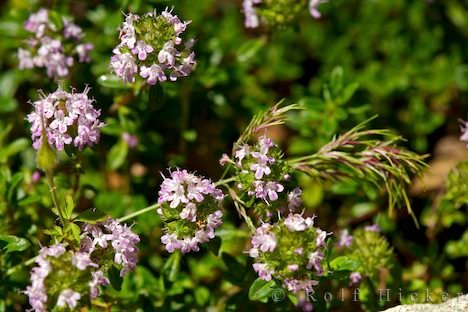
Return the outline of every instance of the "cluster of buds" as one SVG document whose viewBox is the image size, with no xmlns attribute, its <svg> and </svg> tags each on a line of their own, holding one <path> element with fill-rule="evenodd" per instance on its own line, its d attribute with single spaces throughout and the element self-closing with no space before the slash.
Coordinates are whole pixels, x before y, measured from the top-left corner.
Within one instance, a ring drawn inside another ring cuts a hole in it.
<svg viewBox="0 0 468 312">
<path fill-rule="evenodd" d="M 301 1 L 293 0 L 244 0 L 242 5 L 245 18 L 245 27 L 250 28 L 257 28 L 260 24 L 260 20 L 264 21 L 267 25 L 274 26 L 288 25 L 295 20 L 306 11 L 308 10 L 310 14 L 313 18 L 320 18 L 321 14 L 318 10 L 318 5 L 326 1 L 323 0 L 299 0 Z"/>
<path fill-rule="evenodd" d="M 129 13 L 120 29 L 120 42 L 117 47 L 113 50 L 114 56 L 112 56 L 110 64 L 111 70 L 125 82 L 135 83 L 137 73 L 145 80 L 148 85 L 155 85 L 158 81 L 161 82 L 167 81 L 167 75 L 171 81 L 175 81 L 180 77 L 188 76 L 196 65 L 195 54 L 191 49 L 194 42 L 193 38 L 184 43 L 181 36 L 190 22 L 183 22 L 175 15 L 166 9 L 160 15 L 153 11 L 142 16 Z"/>
<path fill-rule="evenodd" d="M 358 284 L 364 276 L 371 278 L 376 278 L 379 274 L 380 269 L 391 267 L 392 251 L 387 241 L 380 233 L 381 229 L 376 223 L 353 231 L 353 235 L 350 235 L 348 230 L 343 230 L 340 232 L 339 239 L 336 245 L 352 260 L 357 263 L 356 269 L 349 274 L 350 284 Z"/>
<path fill-rule="evenodd" d="M 27 48 L 18 49 L 19 69 L 29 69 L 34 67 L 45 68 L 48 76 L 56 79 L 67 76 L 76 59 L 80 62 L 90 62 L 89 52 L 93 49 L 93 45 L 89 43 L 81 43 L 83 35 L 81 28 L 64 17 L 54 19 L 50 16 L 54 13 L 45 9 L 41 9 L 36 13 L 31 15 L 24 25 L 24 29 L 35 35 L 27 40 Z"/>
<path fill-rule="evenodd" d="M 31 130 L 34 148 L 39 149 L 44 142 L 53 146 L 58 150 L 62 151 L 66 145 L 72 144 L 81 150 L 86 146 L 91 146 L 99 141 L 100 135 L 100 128 L 105 125 L 99 119 L 101 112 L 93 107 L 94 100 L 88 96 L 90 88 L 86 87 L 82 93 L 73 92 L 69 93 L 60 88 L 47 96 L 43 94 L 41 99 L 32 103 L 34 110 L 27 116 L 27 120 L 31 123 Z"/>
<path fill-rule="evenodd" d="M 220 206 L 224 196 L 221 190 L 216 188 L 216 186 L 209 180 L 186 171 L 177 169 L 171 172 L 169 177 L 164 177 L 159 194 L 158 202 L 160 206 L 157 211 L 165 223 L 165 233 L 161 239 L 162 243 L 166 245 L 166 250 L 172 253 L 175 249 L 179 249 L 184 253 L 200 250 L 198 244 L 205 243 L 216 236 L 214 230 L 222 224 Z"/>
<path fill-rule="evenodd" d="M 29 298 L 29 303 L 34 311 L 39 312 L 50 310 L 54 307 L 74 309 L 78 306 L 80 300 L 87 296 L 91 299 L 97 298 L 100 294 L 99 285 L 105 286 L 111 282 L 104 274 L 110 266 L 117 265 L 121 267 L 121 277 L 135 267 L 138 259 L 138 250 L 136 245 L 139 241 L 138 235 L 132 233 L 129 227 L 122 225 L 116 220 L 109 219 L 105 222 L 92 225 L 86 224 L 83 228 L 83 236 L 80 249 L 76 251 L 71 250 L 67 251 L 64 244 L 56 244 L 50 247 L 42 247 L 36 260 L 37 266 L 31 270 L 31 284 L 25 291 Z"/>
<path fill-rule="evenodd" d="M 285 183 L 290 180 L 289 168 L 283 158 L 283 152 L 271 139 L 264 135 L 258 138 L 258 143 L 254 145 L 243 144 L 234 148 L 233 160 L 224 154 L 220 161 L 221 165 L 228 163 L 232 164 L 236 170 L 237 188 L 245 195 L 256 201 L 254 207 L 255 211 L 261 216 L 270 217 L 278 212 L 293 211 L 302 204 L 301 197 L 302 192 L 298 187 L 288 193 L 285 190 Z"/>
<path fill-rule="evenodd" d="M 252 238 L 252 247 L 249 252 L 250 256 L 255 259 L 253 267 L 261 279 L 268 281 L 274 278 L 282 281 L 287 289 L 293 293 L 297 293 L 301 291 L 312 291 L 312 287 L 318 284 L 317 277 L 323 275 L 324 271 L 322 264 L 324 257 L 324 250 L 326 238 L 330 234 L 314 226 L 314 217 L 304 217 L 299 214 L 290 214 L 285 218 L 273 224 L 265 223 L 258 227 Z"/>
</svg>

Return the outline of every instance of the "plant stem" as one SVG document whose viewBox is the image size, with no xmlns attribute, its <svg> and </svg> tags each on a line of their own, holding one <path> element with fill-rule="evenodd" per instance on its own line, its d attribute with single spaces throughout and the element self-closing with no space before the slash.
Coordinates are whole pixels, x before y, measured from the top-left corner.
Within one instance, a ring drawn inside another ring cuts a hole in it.
<svg viewBox="0 0 468 312">
<path fill-rule="evenodd" d="M 46 172 L 46 176 L 48 181 L 49 187 L 54 205 L 58 212 L 59 218 L 61 222 L 62 226 L 65 226 L 65 222 L 58 198 L 57 194 L 57 190 L 55 185 L 54 178 L 52 171 L 48 170 Z"/>
<path fill-rule="evenodd" d="M 220 179 L 220 180 L 224 179 L 224 178 L 228 172 L 231 167 L 232 164 L 230 162 L 225 169 Z"/>
<path fill-rule="evenodd" d="M 233 177 L 226 179 L 222 179 L 218 181 L 215 184 L 214 182 L 215 186 L 226 185 L 230 183 L 231 182 L 235 181 L 237 179 L 234 177 Z"/>
<path fill-rule="evenodd" d="M 158 203 L 152 205 L 139 210 L 123 217 L 118 219 L 119 222 L 125 221 L 129 219 L 133 218 L 137 216 L 153 210 L 160 206 L 160 204 Z"/>
<path fill-rule="evenodd" d="M 245 221 L 247 225 L 253 234 L 256 230 L 256 228 L 253 223 L 251 218 L 248 216 L 246 211 L 243 205 L 237 201 L 234 201 L 234 204 L 238 213 Z"/>
</svg>

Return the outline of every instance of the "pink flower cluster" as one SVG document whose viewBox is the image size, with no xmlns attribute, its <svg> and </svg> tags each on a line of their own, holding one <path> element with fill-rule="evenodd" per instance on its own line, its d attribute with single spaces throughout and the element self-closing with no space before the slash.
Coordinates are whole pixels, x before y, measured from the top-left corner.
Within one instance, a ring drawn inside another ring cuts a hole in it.
<svg viewBox="0 0 468 312">
<path fill-rule="evenodd" d="M 136 245 L 138 244 L 140 240 L 139 236 L 131 231 L 131 228 L 126 225 L 122 225 L 119 221 L 110 218 L 105 222 L 94 224 L 86 224 L 83 228 L 84 234 L 88 234 L 81 240 L 81 251 L 91 257 L 95 250 L 112 248 L 114 255 L 113 261 L 122 267 L 120 272 L 120 276 L 124 276 L 126 273 L 131 271 L 135 268 L 138 261 L 138 249 Z M 93 298 L 97 297 L 98 293 L 98 289 L 92 289 L 91 296 Z M 99 274 L 94 277 L 99 280 Z"/>
<path fill-rule="evenodd" d="M 53 257 L 57 258 L 66 252 L 65 247 L 61 244 L 57 244 L 50 247 L 43 247 L 40 251 L 38 256 L 35 261 L 38 265 L 31 270 L 31 285 L 27 287 L 25 293 L 29 298 L 29 302 L 33 310 L 37 312 L 42 312 L 47 310 L 47 293 L 45 285 L 45 281 L 47 277 L 52 271 L 52 267 L 50 262 L 48 258 Z"/>
<path fill-rule="evenodd" d="M 243 0 L 242 6 L 245 18 L 244 24 L 246 28 L 257 28 L 260 23 L 259 15 L 258 17 L 256 6 L 260 5 L 264 0 Z M 325 0 L 309 0 L 308 9 L 309 7 L 309 12 L 312 17 L 317 19 L 321 17 L 321 13 L 318 10 L 319 3 L 320 4 L 327 1 Z"/>
<path fill-rule="evenodd" d="M 361 281 L 362 277 L 361 273 L 357 272 L 353 272 L 351 273 L 350 273 L 349 277 L 351 284 L 357 284 Z"/>
<path fill-rule="evenodd" d="M 27 49 L 18 49 L 19 69 L 28 69 L 36 67 L 42 68 L 46 68 L 48 76 L 56 79 L 67 76 L 75 61 L 74 56 L 80 62 L 90 62 L 89 52 L 93 49 L 93 45 L 89 43 L 80 43 L 83 36 L 81 28 L 67 19 L 62 17 L 61 25 L 56 25 L 49 16 L 50 12 L 46 9 L 41 9 L 36 13 L 31 15 L 24 25 L 24 29 L 35 35 L 27 40 Z"/>
<path fill-rule="evenodd" d="M 180 77 L 188 76 L 196 65 L 195 54 L 191 49 L 195 40 L 191 39 L 184 43 L 181 36 L 190 22 L 183 22 L 175 15 L 166 9 L 158 15 L 156 12 L 149 12 L 142 16 L 129 13 L 120 29 L 120 33 L 119 37 L 121 41 L 118 46 L 114 49 L 110 64 L 111 70 L 125 82 L 135 83 L 135 77 L 138 73 L 150 85 L 154 85 L 158 82 L 163 82 L 167 80 L 169 74 L 170 81 L 175 81 Z"/>
<path fill-rule="evenodd" d="M 198 244 L 205 243 L 215 237 L 215 229 L 222 224 L 222 213 L 219 206 L 224 197 L 222 191 L 216 188 L 214 184 L 209 180 L 195 175 L 184 170 L 176 170 L 171 172 L 170 177 L 164 177 L 159 194 L 158 203 L 162 205 L 157 211 L 166 222 L 166 233 L 161 238 L 162 243 L 166 245 L 166 250 L 172 253 L 175 249 L 179 249 L 184 253 L 200 250 Z M 179 235 L 180 232 L 187 233 L 192 233 L 189 235 Z M 169 225 L 174 224 L 173 220 L 177 223 L 172 227 Z"/>
<path fill-rule="evenodd" d="M 338 243 L 337 241 L 336 245 L 339 247 L 350 247 L 353 241 L 353 236 L 348 233 L 350 232 L 346 229 L 345 229 L 340 232 Z"/>
<path fill-rule="evenodd" d="M 91 146 L 99 141 L 100 135 L 100 128 L 105 125 L 99 120 L 100 114 L 100 110 L 95 109 L 93 105 L 94 100 L 88 97 L 88 93 L 91 88 L 86 87 L 82 93 L 78 93 L 74 92 L 70 93 L 64 91 L 60 88 L 56 91 L 46 96 L 43 94 L 41 99 L 32 103 L 34 110 L 27 116 L 27 120 L 31 123 L 31 130 L 34 148 L 39 149 L 45 138 L 50 145 L 60 151 L 64 149 L 65 145 L 73 145 L 81 150 L 87 145 Z M 43 139 L 44 134 L 47 136 Z"/>
<path fill-rule="evenodd" d="M 252 238 L 252 247 L 249 251 L 249 255 L 256 260 L 253 267 L 261 279 L 268 281 L 274 277 L 283 281 L 285 286 L 291 292 L 296 293 L 302 290 L 310 290 L 319 283 L 313 278 L 323 275 L 323 271 L 322 263 L 324 256 L 323 250 L 325 246 L 326 237 L 331 234 L 314 227 L 314 217 L 304 217 L 299 214 L 289 214 L 285 219 L 273 224 L 265 223 L 258 227 Z"/>
<path fill-rule="evenodd" d="M 244 144 L 236 149 L 234 155 L 234 163 L 240 172 L 241 179 L 250 182 L 248 186 L 246 183 L 239 183 L 238 188 L 247 190 L 249 196 L 254 196 L 259 199 L 263 200 L 268 204 L 279 199 L 278 193 L 284 192 L 284 185 L 278 182 L 279 175 L 282 179 L 288 178 L 281 174 L 284 169 L 278 162 L 278 158 L 276 144 L 269 138 L 264 135 L 258 139 L 258 144 L 252 146 Z M 227 159 L 224 161 L 232 161 Z"/>
<path fill-rule="evenodd" d="M 83 295 L 70 288 L 74 285 L 79 289 L 83 289 L 83 285 L 76 285 L 88 279 L 89 296 L 92 300 L 100 295 L 99 285 L 109 285 L 110 281 L 103 273 L 109 267 L 109 263 L 102 263 L 111 257 L 113 262 L 122 267 L 120 272 L 121 276 L 134 269 L 138 260 L 138 249 L 136 245 L 139 241 L 139 237 L 131 231 L 129 227 L 121 224 L 115 220 L 109 219 L 105 222 L 91 225 L 87 224 L 82 227 L 84 236 L 81 241 L 81 245 L 78 251 L 67 251 L 64 244 L 56 244 L 50 247 L 42 247 L 36 260 L 38 265 L 31 270 L 31 285 L 27 287 L 25 292 L 28 296 L 32 309 L 37 312 L 48 311 L 47 304 L 48 299 L 46 283 L 59 284 L 67 287 L 57 294 L 56 306 L 63 308 L 67 307 L 71 309 L 75 309 Z M 76 280 L 64 280 L 63 271 L 70 272 L 70 266 L 80 273 L 80 278 Z"/>
</svg>

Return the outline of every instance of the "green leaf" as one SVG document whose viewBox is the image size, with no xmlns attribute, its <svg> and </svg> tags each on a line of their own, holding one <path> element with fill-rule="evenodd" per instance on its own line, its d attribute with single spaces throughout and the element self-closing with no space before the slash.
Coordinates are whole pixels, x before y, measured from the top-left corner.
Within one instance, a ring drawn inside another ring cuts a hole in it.
<svg viewBox="0 0 468 312">
<path fill-rule="evenodd" d="M 266 302 L 271 295 L 274 289 L 276 283 L 272 280 L 270 281 L 266 281 L 259 278 L 257 278 L 253 283 L 250 288 L 249 291 L 249 299 L 252 301 L 259 301 Z"/>
<path fill-rule="evenodd" d="M 64 216 L 65 219 L 70 220 L 72 216 L 75 205 L 75 204 L 72 197 L 73 196 L 67 195 L 65 200 L 66 202 L 65 208 L 63 212 Z"/>
<path fill-rule="evenodd" d="M 80 236 L 81 232 L 80 228 L 77 224 L 73 223 L 70 223 L 70 227 L 72 236 L 74 241 L 79 245 L 80 240 Z"/>
<path fill-rule="evenodd" d="M 0 150 L 0 155 L 2 155 L 3 151 L 3 146 L 7 137 L 11 130 L 13 126 L 10 124 L 8 124 L 3 130 L 3 126 L 0 126 L 0 147 L 2 147 Z"/>
<path fill-rule="evenodd" d="M 211 240 L 210 241 L 207 245 L 208 249 L 215 255 L 218 256 L 220 247 L 221 247 L 221 238 L 217 235 Z"/>
<path fill-rule="evenodd" d="M 263 37 L 259 39 L 252 39 L 244 42 L 239 48 L 237 52 L 237 58 L 240 63 L 247 63 L 254 59 L 255 55 L 259 52 L 266 43 L 266 41 Z"/>
<path fill-rule="evenodd" d="M 196 130 L 195 130 L 191 129 L 193 130 L 188 130 L 183 132 L 182 135 L 185 140 L 189 142 L 193 142 L 195 141 L 197 137 L 197 133 Z"/>
<path fill-rule="evenodd" d="M 36 203 L 40 202 L 42 198 L 40 195 L 33 195 L 25 197 L 18 201 L 18 206 L 22 207 L 30 205 Z"/>
<path fill-rule="evenodd" d="M 126 159 L 128 152 L 128 146 L 124 141 L 120 139 L 111 149 L 108 155 L 107 162 L 108 168 L 114 170 L 115 170 L 122 166 Z"/>
<path fill-rule="evenodd" d="M 76 221 L 87 222 L 85 223 L 93 224 L 106 220 L 108 216 L 107 214 L 102 212 L 95 209 L 89 209 L 81 213 L 76 217 Z"/>
<path fill-rule="evenodd" d="M 199 306 L 206 306 L 206 304 L 208 301 L 210 297 L 210 292 L 206 287 L 200 286 L 196 288 L 194 292 L 195 298 L 196 301 Z"/>
<path fill-rule="evenodd" d="M 19 172 L 18 171 L 11 179 L 11 181 L 8 190 L 7 196 L 8 202 L 12 202 L 15 191 L 23 179 L 23 173 Z"/>
<path fill-rule="evenodd" d="M 120 270 L 114 265 L 112 265 L 108 271 L 109 279 L 111 284 L 113 288 L 117 290 L 121 290 L 123 279 L 120 275 Z"/>
<path fill-rule="evenodd" d="M 42 169 L 45 171 L 49 171 L 53 170 L 56 164 L 57 158 L 56 153 L 52 149 L 46 140 L 43 139 L 43 141 L 39 150 L 37 154 L 37 164 L 38 168 Z"/>
<path fill-rule="evenodd" d="M 341 90 L 343 86 L 343 68 L 338 66 L 333 69 L 330 78 L 330 86 L 335 92 Z"/>
<path fill-rule="evenodd" d="M 0 95 L 0 104 L 1 102 L 0 109 L 0 113 L 8 113 L 12 112 L 16 110 L 18 106 L 18 103 L 16 99 L 9 96 L 6 96 Z"/>
<path fill-rule="evenodd" d="M 30 243 L 28 240 L 11 235 L 0 235 L 0 246 L 4 246 L 2 248 L 5 253 L 8 253 L 22 251 L 26 250 L 30 245 Z"/>
<path fill-rule="evenodd" d="M 340 98 L 340 104 L 343 104 L 349 101 L 354 94 L 357 90 L 359 88 L 359 84 L 357 83 L 352 83 L 348 85 L 347 85 L 342 92 Z"/>
<path fill-rule="evenodd" d="M 225 264 L 227 268 L 227 270 L 225 273 L 226 278 L 231 282 L 237 285 L 242 285 L 245 279 L 246 274 L 245 273 L 245 268 L 243 264 L 238 261 L 235 257 L 227 253 L 222 253 L 222 259 Z"/>
<path fill-rule="evenodd" d="M 167 260 L 162 269 L 163 274 L 167 276 L 168 280 L 172 282 L 176 281 L 180 268 L 180 253 L 179 251 L 175 251 Z"/>
<path fill-rule="evenodd" d="M 101 75 L 98 79 L 98 83 L 102 86 L 107 88 L 120 89 L 128 89 L 132 87 L 130 85 L 126 85 L 122 80 L 122 79 L 115 75 L 111 74 L 106 74 L 108 75 Z"/>
<path fill-rule="evenodd" d="M 346 256 L 341 256 L 334 259 L 330 262 L 330 269 L 334 271 L 345 271 L 343 270 L 349 271 L 353 271 L 357 269 L 359 265 L 359 263 L 355 260 L 351 259 Z"/>
<path fill-rule="evenodd" d="M 28 148 L 31 144 L 30 140 L 23 138 L 21 138 L 14 141 L 1 150 L 0 148 L 0 162 L 5 162 L 12 156 Z"/>
<path fill-rule="evenodd" d="M 455 69 L 454 78 L 455 82 L 460 89 L 463 90 L 468 90 L 468 65 L 460 65 Z"/>
<path fill-rule="evenodd" d="M 56 225 L 54 225 L 52 229 L 48 229 L 43 231 L 46 235 L 57 237 L 62 237 L 63 235 L 63 229 L 60 227 Z"/>
<path fill-rule="evenodd" d="M 0 105 L 0 111 L 1 111 L 5 109 L 5 104 L 3 101 L 3 97 L 8 98 L 15 101 L 17 106 L 17 103 L 14 97 L 18 87 L 18 72 L 16 71 L 8 71 L 0 77 L 0 98 L 2 98 L 2 105 Z M 6 104 L 7 107 L 9 105 L 7 104 Z"/>
<path fill-rule="evenodd" d="M 59 33 L 61 31 L 63 27 L 62 16 L 61 14 L 55 11 L 49 10 L 48 15 L 49 15 L 49 19 L 56 28 L 56 29 Z"/>
</svg>

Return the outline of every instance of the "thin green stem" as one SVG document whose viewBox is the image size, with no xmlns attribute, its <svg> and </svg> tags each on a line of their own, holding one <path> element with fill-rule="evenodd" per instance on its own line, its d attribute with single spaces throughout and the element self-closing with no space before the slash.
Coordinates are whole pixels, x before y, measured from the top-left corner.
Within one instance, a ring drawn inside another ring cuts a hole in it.
<svg viewBox="0 0 468 312">
<path fill-rule="evenodd" d="M 243 205 L 237 201 L 234 201 L 234 206 L 235 204 L 236 209 L 239 214 L 245 221 L 252 233 L 256 231 L 256 228 L 253 223 L 252 219 L 248 216 L 246 211 Z"/>
<path fill-rule="evenodd" d="M 218 181 L 215 184 L 214 182 L 215 186 L 226 185 L 230 183 L 231 182 L 235 181 L 237 179 L 234 177 L 233 177 L 226 179 L 222 179 Z"/>
<path fill-rule="evenodd" d="M 133 218 L 137 216 L 153 210 L 159 207 L 160 205 L 161 204 L 157 203 L 155 204 L 139 210 L 123 217 L 118 219 L 119 222 L 122 222 Z"/>
<path fill-rule="evenodd" d="M 228 172 L 231 167 L 232 164 L 230 162 L 227 167 L 225 169 L 220 179 L 220 180 L 224 179 L 224 178 Z"/>
<path fill-rule="evenodd" d="M 58 212 L 59 218 L 61 222 L 62 226 L 65 226 L 65 219 L 62 212 L 58 198 L 56 185 L 55 185 L 53 173 L 49 170 L 46 171 L 46 176 L 48 181 L 49 187 L 54 205 Z"/>
<path fill-rule="evenodd" d="M 232 199 L 234 203 L 236 209 L 238 213 L 245 221 L 252 233 L 255 232 L 256 228 L 253 223 L 251 218 L 248 216 L 246 211 L 244 207 L 245 203 L 240 199 L 235 191 L 227 186 L 227 188 Z"/>
</svg>

